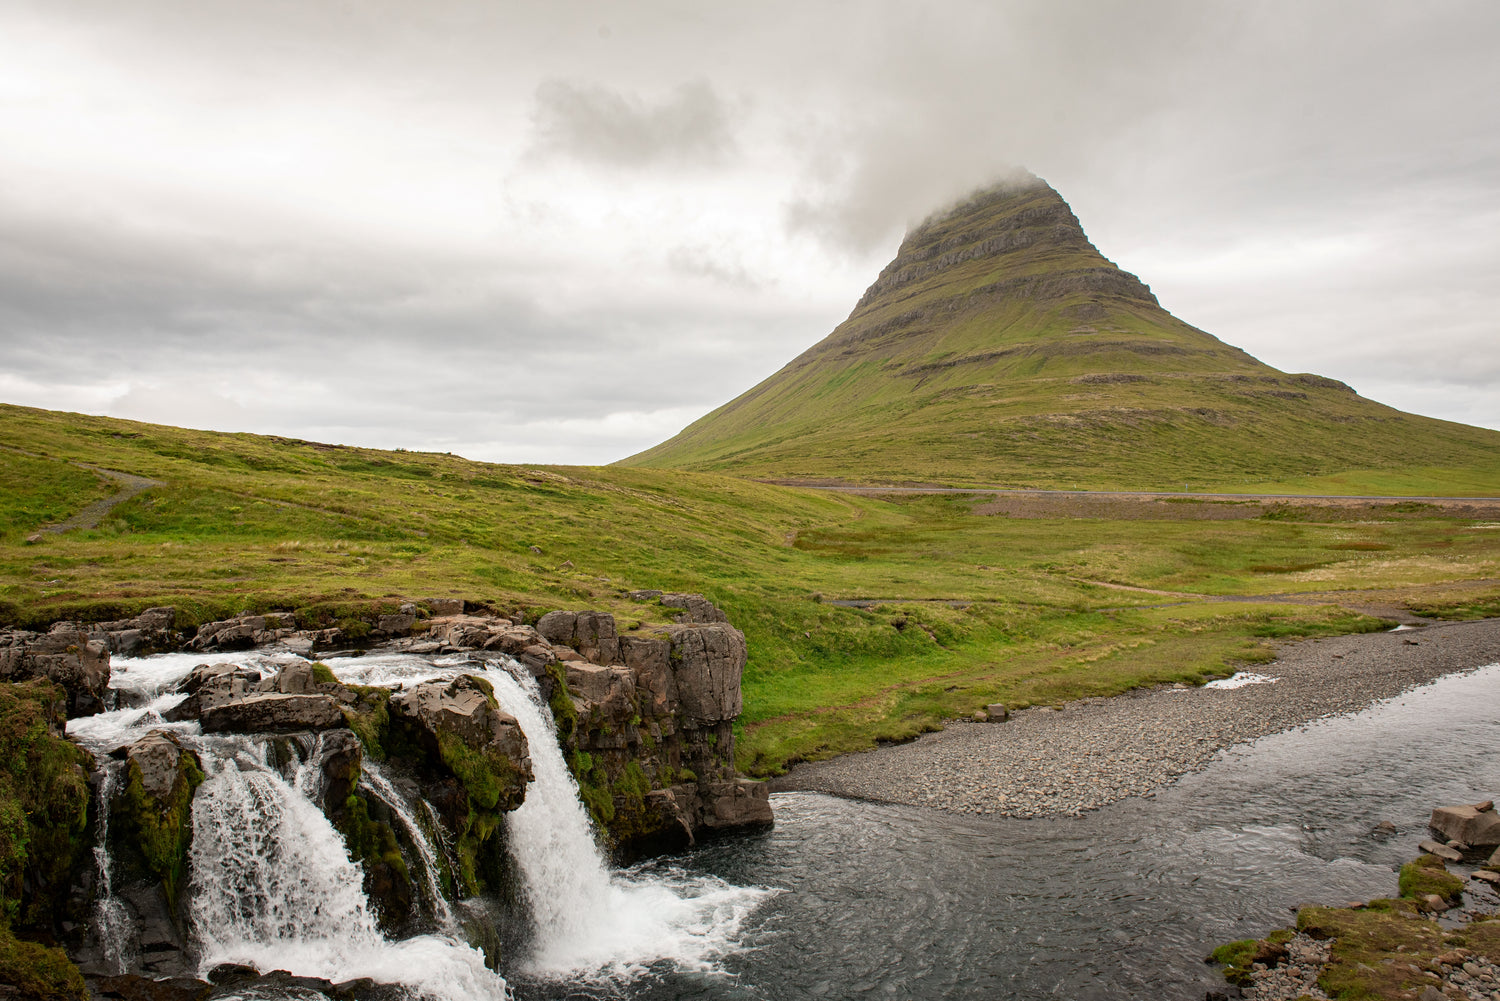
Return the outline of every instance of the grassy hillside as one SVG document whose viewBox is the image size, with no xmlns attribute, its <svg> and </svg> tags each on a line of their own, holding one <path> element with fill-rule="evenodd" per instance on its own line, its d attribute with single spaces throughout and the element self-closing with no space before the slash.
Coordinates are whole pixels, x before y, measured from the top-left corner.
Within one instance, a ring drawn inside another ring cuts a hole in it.
<svg viewBox="0 0 1500 1001">
<path fill-rule="evenodd" d="M 1134 508 L 1007 507 L 982 496 L 931 496 L 889 500 L 777 487 L 719 476 L 664 470 L 493 465 L 440 454 L 376 451 L 255 436 L 202 432 L 0 405 L 0 619 L 35 626 L 62 617 L 109 619 L 165 602 L 202 621 L 239 611 L 352 609 L 431 596 L 458 596 L 531 618 L 558 607 L 609 609 L 627 629 L 647 616 L 624 592 L 641 588 L 700 591 L 722 606 L 750 641 L 740 764 L 756 771 L 914 734 L 991 701 L 1048 702 L 1162 682 L 1199 680 L 1266 657 L 1268 639 L 1379 627 L 1355 609 L 1371 604 L 1419 605 L 1435 614 L 1475 615 L 1500 613 L 1500 511 L 1455 512 L 1413 504 L 1401 509 L 1245 507 L 1186 504 L 1156 505 L 1148 519 Z M 96 529 L 25 539 L 110 491 L 77 461 L 152 478 L 163 484 L 114 508 Z M 1216 598 L 1279 595 L 1261 603 Z"/>
<path fill-rule="evenodd" d="M 1407 414 L 1362 398 L 1334 379 L 1282 373 L 1166 313 L 1146 286 L 1099 255 L 1058 193 L 1038 183 L 989 191 L 914 230 L 844 323 L 773 376 L 656 447 L 625 460 L 622 465 L 689 469 L 780 480 L 1147 489 L 1279 489 L 1282 481 L 1361 471 L 1366 479 L 1426 466 L 1435 483 L 1472 484 L 1472 493 L 1500 493 L 1500 433 Z"/>
</svg>

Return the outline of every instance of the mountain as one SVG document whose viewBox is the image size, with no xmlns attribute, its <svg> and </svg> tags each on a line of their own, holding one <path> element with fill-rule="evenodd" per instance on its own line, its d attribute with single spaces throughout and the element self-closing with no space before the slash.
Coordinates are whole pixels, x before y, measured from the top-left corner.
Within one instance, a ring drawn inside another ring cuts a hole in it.
<svg viewBox="0 0 1500 1001">
<path fill-rule="evenodd" d="M 1059 193 L 1032 177 L 984 190 L 910 231 L 893 259 L 838 328 L 772 376 L 656 447 L 623 460 L 621 464 L 689 469 L 792 482 L 987 484 L 1145 488 L 1239 485 L 1363 470 L 1376 472 L 1430 467 L 1500 469 L 1500 432 L 1411 415 L 1362 398 L 1342 382 L 1314 375 L 1283 373 L 1167 313 L 1145 284 L 1100 255 Z"/>
</svg>

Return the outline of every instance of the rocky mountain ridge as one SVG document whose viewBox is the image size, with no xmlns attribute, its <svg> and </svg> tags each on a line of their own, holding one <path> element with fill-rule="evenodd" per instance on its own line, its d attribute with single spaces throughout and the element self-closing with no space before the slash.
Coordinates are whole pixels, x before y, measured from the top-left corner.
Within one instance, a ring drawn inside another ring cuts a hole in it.
<svg viewBox="0 0 1500 1001">
<path fill-rule="evenodd" d="M 1341 382 L 1320 376 L 1283 373 L 1167 312 L 1146 284 L 1101 255 L 1062 196 L 1037 178 L 983 190 L 913 229 L 843 323 L 767 379 L 655 447 L 621 461 L 622 465 L 689 469 L 789 482 L 1161 489 L 1187 480 L 1228 485 L 1364 469 L 1446 466 L 1489 467 L 1500 433 L 1409 415 L 1361 398 Z"/>
</svg>

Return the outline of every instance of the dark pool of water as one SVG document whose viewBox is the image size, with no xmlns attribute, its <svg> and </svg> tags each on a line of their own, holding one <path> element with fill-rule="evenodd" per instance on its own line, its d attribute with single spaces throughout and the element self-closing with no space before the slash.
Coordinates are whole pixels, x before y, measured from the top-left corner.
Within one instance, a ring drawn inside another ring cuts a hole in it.
<svg viewBox="0 0 1500 1001">
<path fill-rule="evenodd" d="M 640 999 L 951 998 L 1200 998 L 1223 982 L 1202 957 L 1218 942 L 1264 934 L 1291 921 L 1290 908 L 1309 902 L 1341 903 L 1395 893 L 1395 869 L 1414 856 L 1432 806 L 1488 799 L 1500 789 L 1500 666 L 1440 681 L 1355 716 L 1323 721 L 1242 746 L 1149 800 L 1131 799 L 1078 818 L 1053 820 L 965 819 L 923 809 L 862 803 L 802 792 L 774 796 L 777 824 L 772 831 L 715 842 L 668 861 L 735 882 L 781 889 L 751 918 L 741 952 L 726 959 L 729 976 L 663 971 L 614 987 L 512 981 L 519 1000 L 621 996 Z M 1370 832 L 1382 819 L 1395 822 L 1399 834 L 1383 840 Z"/>
</svg>

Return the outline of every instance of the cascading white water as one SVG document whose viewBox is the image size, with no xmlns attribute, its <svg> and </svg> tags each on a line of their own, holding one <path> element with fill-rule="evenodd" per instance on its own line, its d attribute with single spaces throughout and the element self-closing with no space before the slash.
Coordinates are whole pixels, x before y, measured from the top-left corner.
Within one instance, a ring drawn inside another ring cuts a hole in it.
<svg viewBox="0 0 1500 1001">
<path fill-rule="evenodd" d="M 440 872 L 436 852 L 424 830 L 398 790 L 393 786 L 374 761 L 367 759 L 361 764 L 361 779 L 392 811 L 405 827 L 408 836 L 420 856 L 425 877 L 425 882 L 435 919 L 444 932 L 453 933 L 459 926 L 451 907 L 442 892 L 438 877 Z"/>
<path fill-rule="evenodd" d="M 733 886 L 713 877 L 690 877 L 682 873 L 636 876 L 610 873 L 593 837 L 591 824 L 559 747 L 551 712 L 543 703 L 534 679 L 518 679 L 502 669 L 485 672 L 503 708 L 516 717 L 527 737 L 534 775 L 522 805 L 506 817 L 511 851 L 522 874 L 536 932 L 527 971 L 537 975 L 594 978 L 628 977 L 659 961 L 680 969 L 713 970 L 718 960 L 736 947 L 742 922 L 771 891 Z"/>
<path fill-rule="evenodd" d="M 270 763 L 270 743 L 262 738 L 203 736 L 196 723 L 164 723 L 161 715 L 184 697 L 172 690 L 198 663 L 219 661 L 270 669 L 296 658 L 243 655 L 182 655 L 116 660 L 112 686 L 129 693 L 129 707 L 69 722 L 69 732 L 102 758 L 157 728 L 171 730 L 201 758 L 207 777 L 194 796 L 189 915 L 198 942 L 201 973 L 225 961 L 337 980 L 361 977 L 405 985 L 425 995 L 455 1001 L 506 998 L 506 981 L 485 968 L 481 953 L 448 935 L 428 935 L 392 942 L 381 936 L 363 891 L 363 873 L 320 808 L 324 738 L 298 738 L 303 755 L 285 774 Z M 670 871 L 610 873 L 594 842 L 591 826 L 558 746 L 552 720 L 532 680 L 465 657 L 429 659 L 390 655 L 332 662 L 335 672 L 345 681 L 391 686 L 470 673 L 484 675 L 527 734 L 536 776 L 522 807 L 508 816 L 508 835 L 537 925 L 527 971 L 547 978 L 618 979 L 662 961 L 684 970 L 716 970 L 722 957 L 736 948 L 742 922 L 770 891 L 731 886 L 719 880 Z M 414 810 L 432 810 L 424 800 L 409 804 L 376 763 L 364 762 L 362 782 L 392 809 L 420 856 L 428 892 L 444 932 L 460 925 L 438 885 L 439 851 Z M 129 939 L 128 912 L 109 895 L 109 858 L 99 853 L 102 896 L 93 931 L 107 953 L 122 955 L 111 943 Z"/>
<path fill-rule="evenodd" d="M 114 896 L 112 860 L 108 850 L 110 807 L 123 765 L 106 758 L 102 765 L 102 779 L 99 786 L 94 854 L 98 884 L 94 913 L 93 931 L 100 952 L 117 974 L 127 972 L 135 960 L 133 922 L 127 908 Z"/>
<path fill-rule="evenodd" d="M 205 972 L 221 962 L 247 963 L 263 970 L 280 969 L 337 981 L 359 977 L 401 983 L 444 998 L 505 999 L 505 980 L 485 968 L 481 953 L 446 936 L 423 936 L 392 943 L 380 934 L 363 892 L 361 869 L 347 858 L 343 841 L 317 806 L 262 761 L 260 748 L 249 738 L 203 739 L 206 779 L 193 801 L 194 835 L 191 852 L 193 926 L 201 944 L 200 969 Z"/>
</svg>

